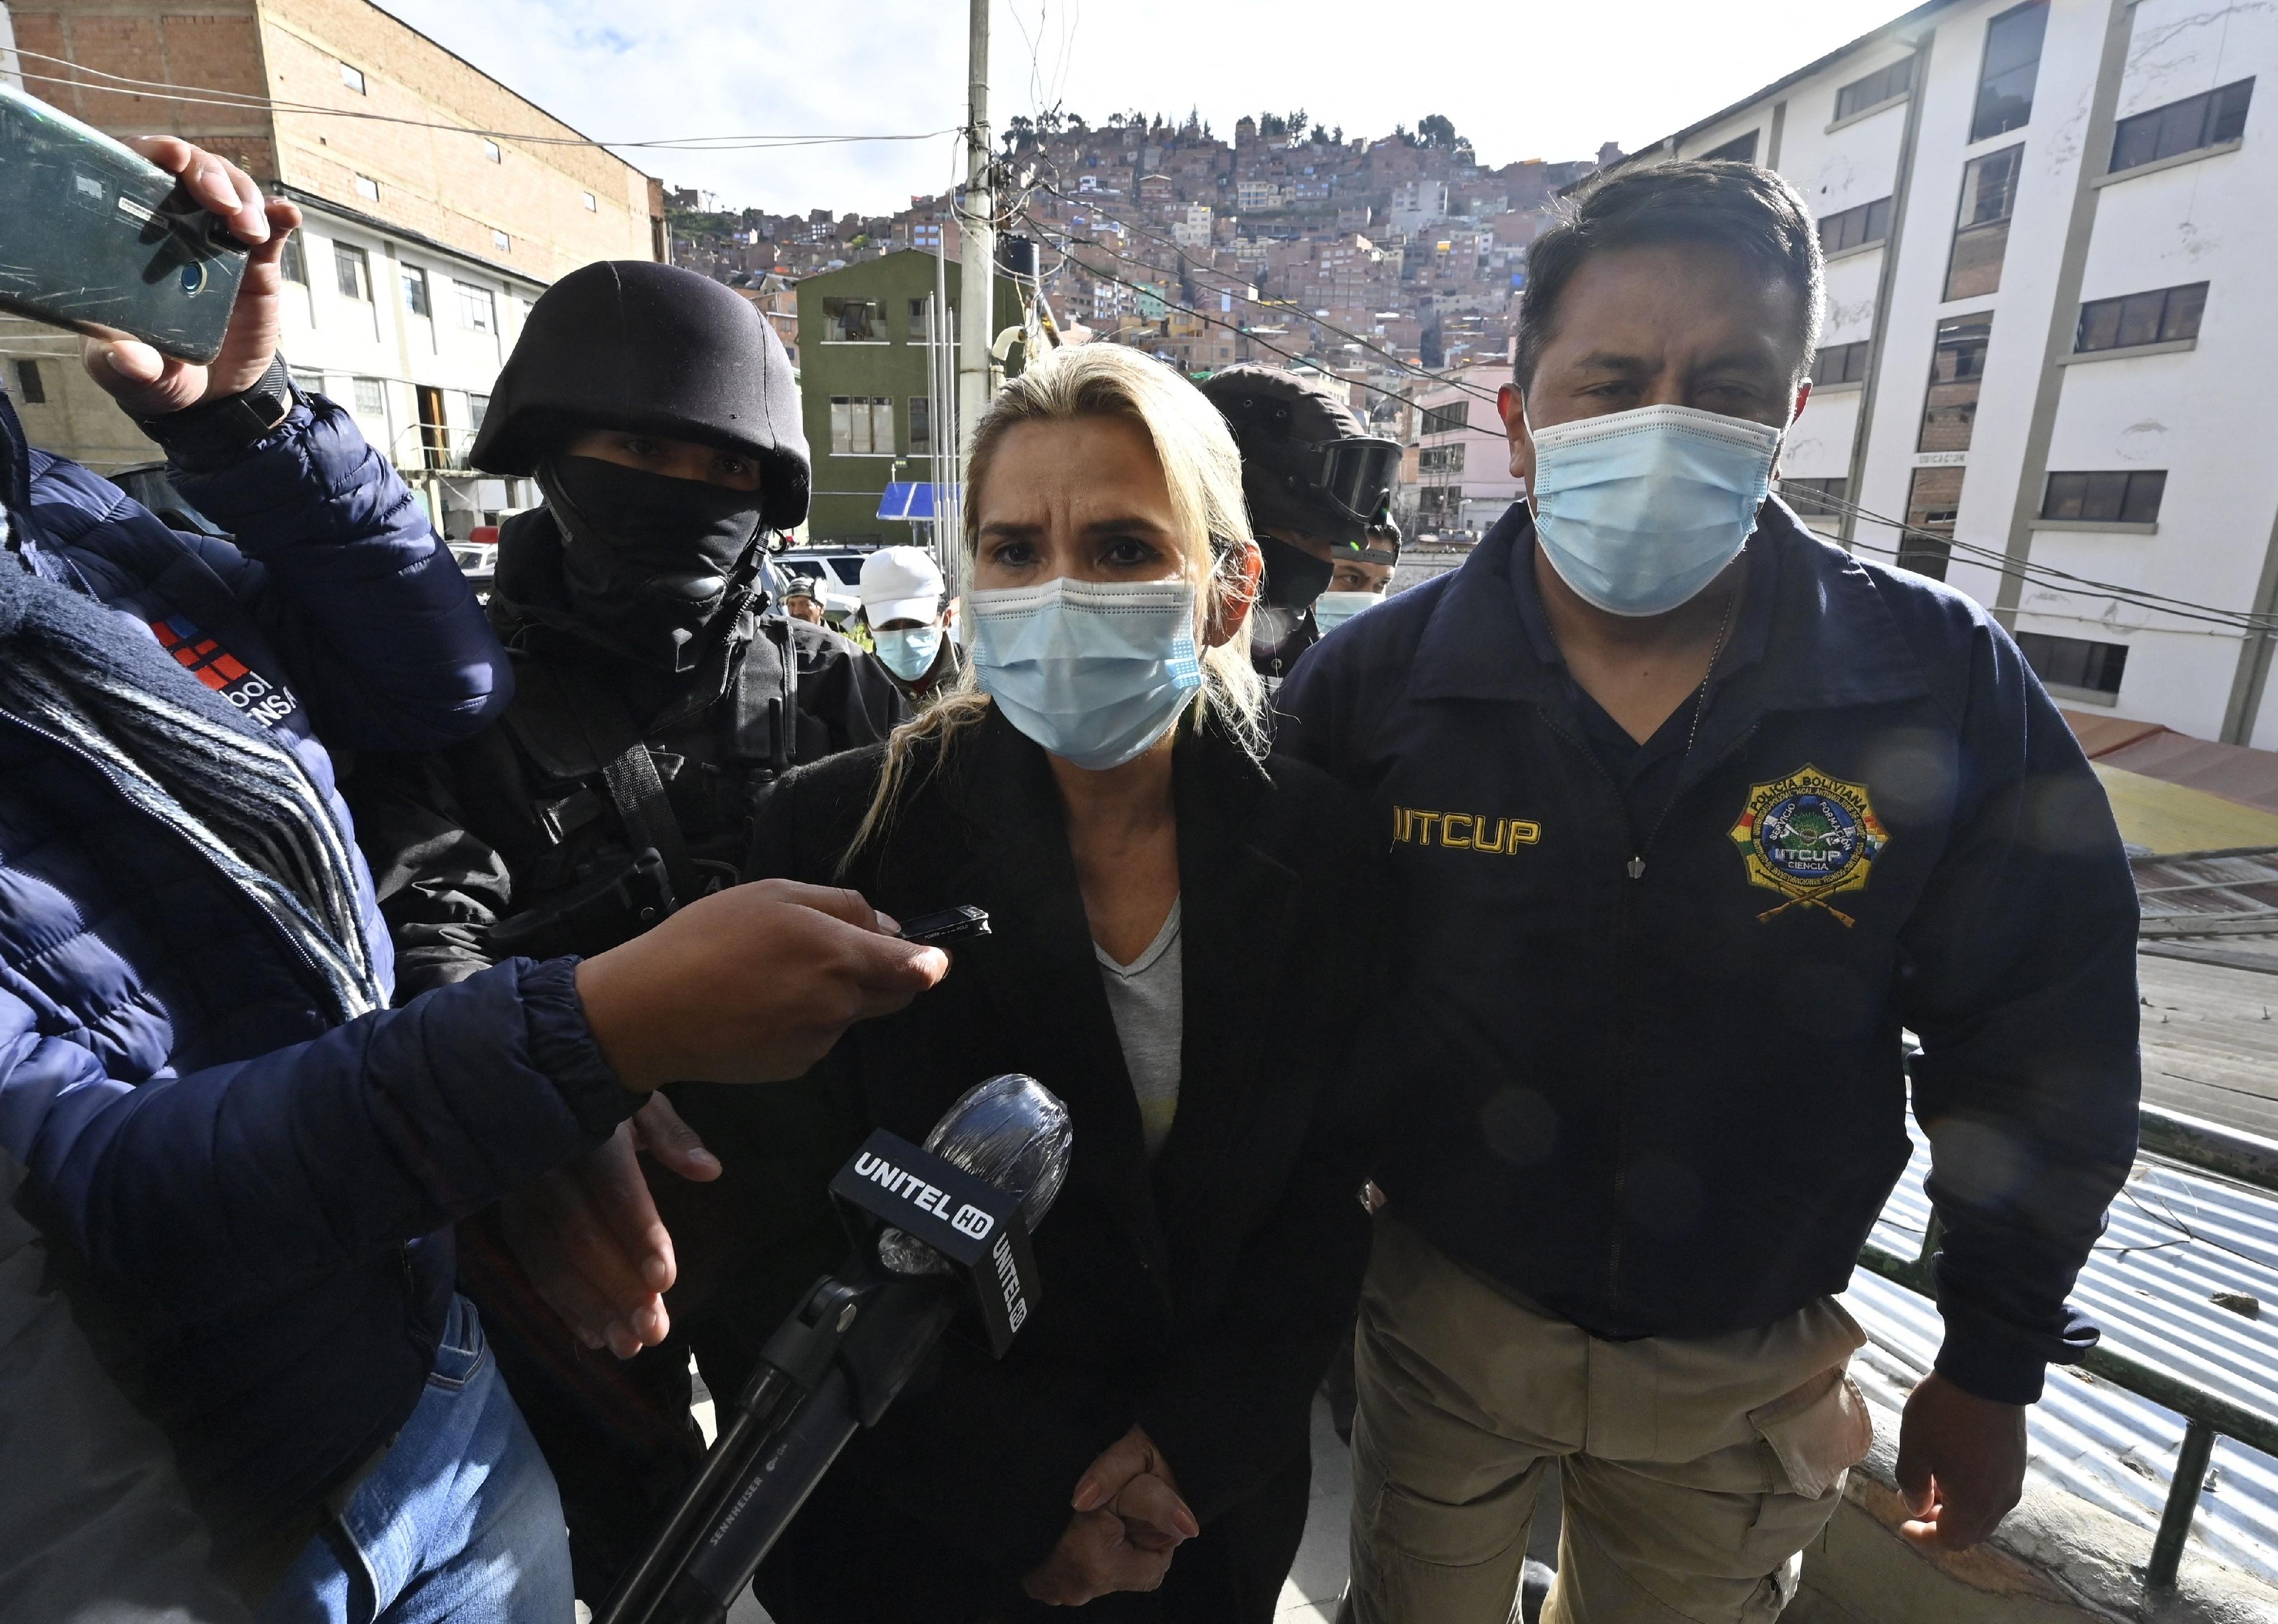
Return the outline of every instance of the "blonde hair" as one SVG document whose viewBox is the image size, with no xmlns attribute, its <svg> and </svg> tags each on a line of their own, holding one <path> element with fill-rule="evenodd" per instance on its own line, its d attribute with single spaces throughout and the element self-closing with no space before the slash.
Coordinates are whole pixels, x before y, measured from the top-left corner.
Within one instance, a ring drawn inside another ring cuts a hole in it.
<svg viewBox="0 0 2278 1624">
<path fill-rule="evenodd" d="M 1166 479 L 1185 578 L 1197 582 L 1196 636 L 1204 682 L 1192 709 L 1196 724 L 1214 723 L 1256 758 L 1266 754 L 1265 694 L 1251 663 L 1250 624 L 1246 614 L 1235 633 L 1214 647 L 1203 646 L 1211 623 L 1247 603 L 1251 591 L 1244 562 L 1252 547 L 1239 452 L 1223 417 L 1205 396 L 1169 368 L 1120 345 L 1094 343 L 1051 351 L 1006 385 L 984 412 L 975 432 L 965 486 L 960 540 L 968 561 L 977 556 L 980 517 L 988 476 L 1008 433 L 1024 425 L 1109 417 L 1135 424 L 1146 434 Z M 858 853 L 889 827 L 915 746 L 930 736 L 948 739 L 982 717 L 991 703 L 969 663 L 952 689 L 891 736 L 877 788 L 839 866 L 842 875 Z"/>
</svg>

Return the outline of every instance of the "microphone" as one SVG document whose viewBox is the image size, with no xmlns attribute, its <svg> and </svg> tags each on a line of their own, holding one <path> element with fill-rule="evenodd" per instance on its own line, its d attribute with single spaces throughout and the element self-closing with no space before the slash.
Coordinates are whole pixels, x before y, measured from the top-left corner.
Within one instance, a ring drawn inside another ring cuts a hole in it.
<svg viewBox="0 0 2278 1624">
<path fill-rule="evenodd" d="M 968 1089 L 934 1127 L 921 1149 L 880 1130 L 832 1180 L 831 1193 L 857 1237 L 856 1255 L 836 1275 L 821 1279 L 769 1339 L 699 1474 L 596 1616 L 595 1624 L 719 1624 L 778 1538 L 857 1430 L 876 1423 L 968 1300 L 976 1307 L 995 1355 L 1001 1358 L 1040 1297 L 1028 1236 L 1048 1212 L 1065 1182 L 1074 1144 L 1066 1107 L 1031 1076 L 1005 1073 Z"/>
</svg>

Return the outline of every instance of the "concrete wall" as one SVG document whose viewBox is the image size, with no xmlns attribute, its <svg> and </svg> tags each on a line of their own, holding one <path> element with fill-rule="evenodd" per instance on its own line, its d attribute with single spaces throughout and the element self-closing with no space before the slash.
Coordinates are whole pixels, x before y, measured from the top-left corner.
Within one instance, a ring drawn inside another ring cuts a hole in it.
<svg viewBox="0 0 2278 1624">
<path fill-rule="evenodd" d="M 1818 392 L 1792 432 L 1783 471 L 1793 478 L 1860 477 L 1851 500 L 1877 514 L 1902 518 L 1915 468 L 1955 463 L 1965 471 L 1956 539 L 2079 576 L 2230 610 L 2267 609 L 2278 591 L 2278 460 L 2269 456 L 2269 379 L 2278 374 L 2278 303 L 2270 275 L 2278 238 L 2278 7 L 2182 0 L 2052 0 L 2030 121 L 1973 145 L 1968 137 L 1988 24 L 2016 0 L 1968 0 L 1916 14 L 1644 157 L 1698 156 L 1755 128 L 1759 156 L 1794 182 L 1820 218 L 1903 191 L 1896 244 L 1838 257 L 1828 267 L 1828 345 L 1879 338 L 1866 386 Z M 2002 570 L 1957 553 L 1945 578 L 2013 617 L 2015 629 L 2127 647 L 2125 676 L 2112 709 L 2205 737 L 2278 747 L 2278 703 L 2264 703 L 2242 632 L 2046 584 L 2005 586 Z M 2241 144 L 2097 185 L 2110 158 L 2109 122 L 2251 76 L 2259 80 Z M 2069 347 L 2080 302 L 2205 280 L 2211 284 L 2202 333 L 2192 349 L 2053 364 Z M 1999 291 L 1949 303 L 1944 296 L 1965 164 L 2020 142 L 2024 151 Z M 1974 439 L 1963 454 L 1917 451 L 1936 328 L 1940 318 L 1984 312 L 1994 318 Z M 2034 525 L 2046 471 L 2161 469 L 2169 476 L 2155 534 Z M 1837 120 L 1837 91 L 1919 48 L 1928 54 L 1913 94 L 1865 115 Z M 1848 536 L 1869 556 L 1888 559 L 1897 532 L 1862 519 Z"/>
</svg>

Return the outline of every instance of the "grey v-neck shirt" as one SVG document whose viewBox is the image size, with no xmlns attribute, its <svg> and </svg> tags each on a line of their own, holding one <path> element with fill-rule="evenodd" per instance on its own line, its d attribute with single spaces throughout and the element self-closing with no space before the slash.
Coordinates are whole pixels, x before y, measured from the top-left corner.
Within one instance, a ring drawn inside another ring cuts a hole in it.
<svg viewBox="0 0 2278 1624">
<path fill-rule="evenodd" d="M 1181 1081 L 1183 1022 L 1182 955 L 1181 945 L 1182 899 L 1175 900 L 1158 936 L 1133 963 L 1119 965 L 1103 946 L 1094 944 L 1119 1040 L 1139 1104 L 1146 1153 L 1150 1162 L 1169 1134 L 1176 1112 Z"/>
</svg>

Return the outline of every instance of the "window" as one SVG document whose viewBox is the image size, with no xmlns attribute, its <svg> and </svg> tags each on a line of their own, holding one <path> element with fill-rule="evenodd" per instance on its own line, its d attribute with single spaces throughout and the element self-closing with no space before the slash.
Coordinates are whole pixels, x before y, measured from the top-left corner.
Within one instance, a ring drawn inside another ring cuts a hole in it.
<svg viewBox="0 0 2278 1624">
<path fill-rule="evenodd" d="M 1418 477 L 1430 476 L 1460 478 L 1464 471 L 1466 447 L 1465 442 L 1458 441 L 1451 444 L 1423 448 L 1418 455 Z"/>
<path fill-rule="evenodd" d="M 288 367 L 288 374 L 294 386 L 305 395 L 313 395 L 321 394 L 325 387 L 325 375 L 321 371 L 302 367 Z"/>
<path fill-rule="evenodd" d="M 285 280 L 306 287 L 309 280 L 301 232 L 295 231 L 287 238 L 279 260 L 279 273 Z"/>
<path fill-rule="evenodd" d="M 490 395 L 470 392 L 467 397 L 469 408 L 469 436 L 470 444 L 473 436 L 479 433 L 489 409 L 491 399 Z"/>
<path fill-rule="evenodd" d="M 502 164 L 502 150 L 496 142 L 484 138 L 482 144 L 484 154 L 487 160 L 494 164 Z"/>
<path fill-rule="evenodd" d="M 2022 143 L 1975 159 L 1965 166 L 1960 211 L 1944 297 L 1948 302 L 1997 292 L 1999 287 L 2023 151 Z"/>
<path fill-rule="evenodd" d="M 1819 230 L 1823 253 L 1831 255 L 1888 239 L 1892 200 L 1887 196 L 1820 219 Z"/>
<path fill-rule="evenodd" d="M 19 359 L 15 366 L 19 396 L 23 402 L 29 404 L 45 403 L 47 400 L 43 379 L 37 361 L 33 359 Z"/>
<path fill-rule="evenodd" d="M 830 400 L 831 448 L 833 455 L 894 455 L 894 440 L 891 399 L 888 397 L 831 396 Z"/>
<path fill-rule="evenodd" d="M 340 80 L 344 87 L 359 95 L 368 94 L 365 77 L 361 70 L 343 62 L 340 66 Z"/>
<path fill-rule="evenodd" d="M 368 257 L 364 249 L 336 241 L 333 246 L 337 286 L 341 297 L 369 303 L 371 296 Z"/>
<path fill-rule="evenodd" d="M 2083 303 L 2076 333 L 2075 354 L 2196 339 L 2198 334 L 2209 284 L 2202 282 Z"/>
<path fill-rule="evenodd" d="M 879 301 L 827 297 L 822 302 L 825 327 L 824 342 L 883 342 L 888 337 L 883 303 Z"/>
<path fill-rule="evenodd" d="M 1970 141 L 1976 142 L 2024 126 L 2030 121 L 2047 16 L 2046 0 L 2037 0 L 1993 18 L 1988 27 Z"/>
<path fill-rule="evenodd" d="M 928 298 L 912 298 L 907 303 L 908 324 L 908 341 L 913 343 L 930 343 L 930 323 L 931 300 Z"/>
<path fill-rule="evenodd" d="M 421 318 L 432 318 L 427 273 L 423 269 L 403 265 L 401 273 L 405 307 L 411 315 Z"/>
<path fill-rule="evenodd" d="M 2115 126 L 2109 172 L 2117 172 L 2191 151 L 2241 139 L 2255 80 L 2248 79 L 2120 120 Z"/>
<path fill-rule="evenodd" d="M 1839 517 L 1842 503 L 1847 502 L 1848 479 L 1844 477 L 1826 478 L 1785 478 L 1780 482 L 1780 495 L 1798 515 L 1805 517 Z"/>
<path fill-rule="evenodd" d="M 354 410 L 357 415 L 383 419 L 386 414 L 383 382 L 377 378 L 357 377 L 353 379 Z"/>
<path fill-rule="evenodd" d="M 509 234 L 501 229 L 493 228 L 491 234 L 493 248 L 501 252 L 510 252 L 512 244 Z"/>
<path fill-rule="evenodd" d="M 371 202 L 379 201 L 379 186 L 375 179 L 356 173 L 353 178 L 354 188 L 359 196 Z"/>
<path fill-rule="evenodd" d="M 2120 691 L 2128 650 L 2127 646 L 2031 632 L 2017 632 L 2015 641 L 2043 683 L 2054 691 L 2114 697 Z"/>
<path fill-rule="evenodd" d="M 1923 452 L 1965 451 L 1970 446 L 1993 318 L 1990 313 L 1940 320 L 1934 342 L 1933 364 L 1917 450 Z"/>
<path fill-rule="evenodd" d="M 1903 96 L 1910 90 L 1914 59 L 1910 55 L 1838 89 L 1834 118 L 1839 122 L 1867 110 Z"/>
<path fill-rule="evenodd" d="M 584 208 L 588 211 L 598 211 L 598 203 L 595 195 L 589 191 L 581 193 L 582 201 Z"/>
<path fill-rule="evenodd" d="M 462 326 L 471 330 L 495 333 L 497 330 L 494 299 L 491 290 L 462 282 L 455 282 Z"/>
<path fill-rule="evenodd" d="M 2167 474 L 2162 471 L 2049 472 L 2039 517 L 2053 521 L 2075 520 L 2091 523 L 2152 524 L 2158 519 Z"/>
<path fill-rule="evenodd" d="M 1899 566 L 1936 579 L 1945 579 L 1951 555 L 1951 538 L 1954 532 L 1965 470 L 1960 467 L 1916 468 L 1910 481 L 1906 517 L 1907 528 L 1900 538 L 1895 562 Z"/>
<path fill-rule="evenodd" d="M 1424 414 L 1421 432 L 1425 436 L 1457 432 L 1466 427 L 1468 408 L 1466 402 L 1458 402 L 1426 410 Z"/>
<path fill-rule="evenodd" d="M 912 453 L 929 453 L 932 449 L 930 429 L 930 401 L 928 396 L 910 396 L 907 404 L 909 428 L 909 448 Z"/>
<path fill-rule="evenodd" d="M 1725 142 L 1701 154 L 1701 157 L 1705 160 L 1730 160 L 1743 163 L 1754 163 L 1760 131 L 1751 130 L 1745 134 Z"/>
<path fill-rule="evenodd" d="M 1842 345 L 1824 347 L 1818 350 L 1811 372 L 1812 382 L 1820 387 L 1862 382 L 1866 377 L 1869 343 L 1862 341 Z"/>
</svg>

